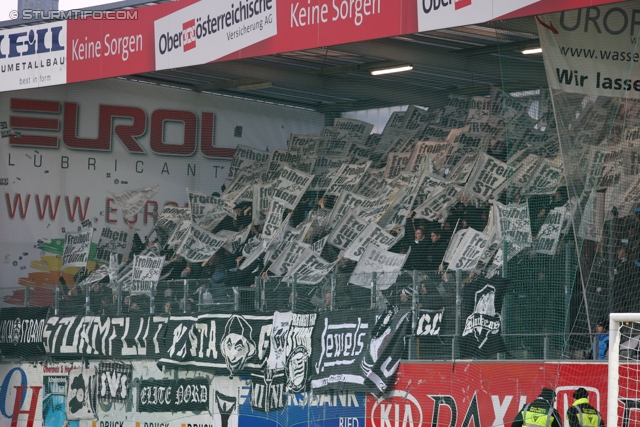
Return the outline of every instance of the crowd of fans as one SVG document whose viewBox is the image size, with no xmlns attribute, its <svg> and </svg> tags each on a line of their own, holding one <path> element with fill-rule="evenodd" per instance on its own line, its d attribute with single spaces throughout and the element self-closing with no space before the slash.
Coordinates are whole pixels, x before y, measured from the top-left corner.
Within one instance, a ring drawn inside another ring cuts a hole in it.
<svg viewBox="0 0 640 427">
<path fill-rule="evenodd" d="M 160 248 L 159 252 L 166 260 L 153 300 L 155 314 L 188 313 L 208 311 L 227 311 L 234 308 L 234 288 L 249 289 L 255 286 L 255 277 L 264 277 L 269 286 L 264 291 L 265 310 L 291 309 L 292 305 L 300 312 L 328 309 L 343 309 L 369 307 L 372 299 L 370 290 L 349 283 L 349 278 L 356 266 L 355 262 L 342 257 L 335 268 L 334 296 L 328 279 L 317 286 L 299 285 L 294 296 L 288 283 L 280 283 L 280 278 L 273 278 L 262 256 L 244 269 L 239 268 L 243 261 L 242 248 L 233 254 L 224 247 L 203 263 L 190 263 L 170 249 Z M 442 280 L 443 272 L 447 267 L 443 259 L 454 231 L 470 227 L 482 231 L 487 224 L 490 206 L 484 203 L 468 203 L 464 198 L 449 211 L 447 216 L 436 221 L 429 221 L 415 217 L 413 212 L 409 212 L 402 237 L 389 251 L 401 254 L 410 251 L 404 266 L 404 272 L 395 285 L 379 296 L 382 305 L 408 304 L 411 296 L 410 289 L 411 277 L 407 272 L 417 270 L 430 273 L 430 279 L 421 285 L 422 295 L 427 293 L 427 288 Z M 114 290 L 107 277 L 87 288 L 63 284 L 64 295 L 61 305 L 61 312 L 72 313 L 84 312 L 87 292 L 89 293 L 89 313 L 96 315 L 115 315 L 117 303 Z M 293 212 L 285 212 L 283 219 L 291 214 L 291 226 L 299 226 L 313 210 L 331 211 L 336 198 L 308 191 Z M 262 233 L 262 226 L 252 224 L 252 204 L 244 202 L 234 207 L 235 218 L 228 216 L 212 231 L 216 234 L 222 230 L 238 232 L 250 227 L 249 239 Z M 562 188 L 553 196 L 537 202 L 538 210 L 531 213 L 532 228 L 539 228 L 548 212 L 555 207 L 566 203 L 566 193 Z M 122 313 L 150 313 L 152 301 L 148 295 L 130 295 L 125 291 L 123 296 Z M 136 232 L 130 258 L 139 254 L 147 247 L 158 245 L 157 241 L 148 238 L 142 239 Z M 314 226 L 305 239 L 306 243 L 313 243 L 324 237 L 330 230 Z M 339 257 L 340 249 L 326 244 L 320 256 L 331 263 Z M 74 280 L 79 283 L 88 272 L 81 270 Z M 184 279 L 188 279 L 188 288 L 185 293 Z M 403 231 L 395 228 L 390 233 L 396 234 Z M 250 303 L 245 303 L 245 308 L 256 307 Z"/>
</svg>

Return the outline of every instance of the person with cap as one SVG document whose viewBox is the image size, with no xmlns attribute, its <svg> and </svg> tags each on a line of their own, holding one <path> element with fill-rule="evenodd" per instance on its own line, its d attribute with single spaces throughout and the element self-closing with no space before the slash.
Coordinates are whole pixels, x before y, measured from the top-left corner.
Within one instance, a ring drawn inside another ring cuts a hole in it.
<svg viewBox="0 0 640 427">
<path fill-rule="evenodd" d="M 594 343 L 594 347 L 592 351 L 593 358 L 597 360 L 607 360 L 607 356 L 609 348 L 609 333 L 607 329 L 607 319 L 602 319 L 597 323 L 596 328 L 596 339 Z"/>
<path fill-rule="evenodd" d="M 552 389 L 545 387 L 534 401 L 525 405 L 518 414 L 512 423 L 512 427 L 562 427 L 562 420 L 559 414 L 553 405 L 555 400 L 556 394 Z"/>
<path fill-rule="evenodd" d="M 579 387 L 573 394 L 574 401 L 571 407 L 567 411 L 566 416 L 570 427 L 605 427 L 604 421 L 599 411 L 589 404 L 588 393 L 585 388 Z"/>
</svg>

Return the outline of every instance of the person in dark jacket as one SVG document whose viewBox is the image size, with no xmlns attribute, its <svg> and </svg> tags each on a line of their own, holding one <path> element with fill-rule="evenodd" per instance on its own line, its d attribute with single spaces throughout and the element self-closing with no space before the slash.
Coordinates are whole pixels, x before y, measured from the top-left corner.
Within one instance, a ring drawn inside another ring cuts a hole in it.
<svg viewBox="0 0 640 427">
<path fill-rule="evenodd" d="M 574 401 L 571 407 L 567 411 L 566 416 L 570 427 L 605 427 L 604 421 L 599 411 L 589 404 L 588 393 L 586 389 L 579 387 L 573 394 Z"/>
<path fill-rule="evenodd" d="M 417 228 L 414 233 L 414 240 L 409 244 L 410 252 L 404 266 L 404 270 L 426 270 L 427 268 L 426 264 L 427 258 L 429 252 L 428 241 L 425 237 L 425 232 L 424 228 Z"/>
<path fill-rule="evenodd" d="M 559 413 L 554 409 L 553 405 L 556 395 L 553 390 L 545 387 L 534 401 L 525 405 L 520 411 L 512 423 L 512 427 L 561 427 L 563 423 Z"/>
</svg>

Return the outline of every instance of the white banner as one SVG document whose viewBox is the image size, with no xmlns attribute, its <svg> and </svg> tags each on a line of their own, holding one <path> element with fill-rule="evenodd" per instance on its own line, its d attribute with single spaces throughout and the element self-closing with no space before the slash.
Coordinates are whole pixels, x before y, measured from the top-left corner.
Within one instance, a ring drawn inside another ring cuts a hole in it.
<svg viewBox="0 0 640 427">
<path fill-rule="evenodd" d="M 300 171 L 288 166 L 284 166 L 281 171 L 279 176 L 273 183 L 274 188 L 273 197 L 277 198 L 283 202 L 285 208 L 294 210 L 305 192 L 307 188 L 312 182 L 313 176 Z"/>
<path fill-rule="evenodd" d="M 174 231 L 171 235 L 167 241 L 166 246 L 171 248 L 175 248 L 179 246 L 188 234 L 190 230 L 193 223 L 190 220 L 186 219 L 180 221 L 174 229 Z"/>
<path fill-rule="evenodd" d="M 251 229 L 250 227 L 245 227 L 245 229 L 236 233 L 231 230 L 221 230 L 216 234 L 219 236 L 227 239 L 223 246 L 223 248 L 231 254 L 235 254 L 239 252 L 242 247 L 247 239 Z"/>
<path fill-rule="evenodd" d="M 199 192 L 187 189 L 189 202 L 189 206 L 191 213 L 192 221 L 204 229 L 211 231 L 223 220 L 226 215 L 236 219 L 236 214 L 226 201 L 219 197 L 204 194 Z"/>
<path fill-rule="evenodd" d="M 115 194 L 109 191 L 110 194 L 120 209 L 124 218 L 128 219 L 133 217 L 141 211 L 147 201 L 151 199 L 160 189 L 159 185 L 133 190 L 128 190 L 124 192 Z"/>
<path fill-rule="evenodd" d="M 302 154 L 285 150 L 273 150 L 270 155 L 266 172 L 262 178 L 264 182 L 269 182 L 278 178 L 282 169 L 286 166 L 290 166 L 294 168 L 299 167 L 300 163 L 304 161 Z"/>
<path fill-rule="evenodd" d="M 487 245 L 489 238 L 486 234 L 473 229 L 469 227 L 464 235 L 452 257 L 448 267 L 451 270 L 470 271 L 474 269 L 483 252 Z"/>
<path fill-rule="evenodd" d="M 151 295 L 160 277 L 160 276 L 164 262 L 164 257 L 146 256 L 134 256 L 133 267 L 133 275 L 130 290 L 131 294 L 144 294 Z"/>
<path fill-rule="evenodd" d="M 636 64 L 640 55 L 637 51 L 638 32 L 634 22 L 638 5 L 634 2 L 623 2 L 610 5 L 596 6 L 540 16 L 537 23 L 547 78 L 550 88 L 567 92 L 621 98 L 640 98 L 640 78 Z"/>
<path fill-rule="evenodd" d="M 289 245 L 293 240 L 302 241 L 311 226 L 311 223 L 304 223 L 295 228 L 293 228 L 287 225 L 283 231 L 283 235 L 277 243 L 272 242 L 264 260 L 265 264 L 275 261 L 280 255 Z"/>
<path fill-rule="evenodd" d="M 339 169 L 325 193 L 327 195 L 333 195 L 338 196 L 344 192 L 350 192 L 355 190 L 366 171 L 371 164 L 371 161 L 361 165 L 355 165 L 345 164 Z"/>
<path fill-rule="evenodd" d="M 195 262 L 202 262 L 207 260 L 221 248 L 227 240 L 225 238 L 215 235 L 201 228 L 196 225 L 192 225 L 191 229 L 176 251 L 177 254 L 180 255 L 188 261 Z"/>
<path fill-rule="evenodd" d="M 164 207 L 155 225 L 155 231 L 159 241 L 162 245 L 166 245 L 178 225 L 182 220 L 191 219 L 191 213 L 190 209 L 185 207 L 183 208 L 175 206 L 168 206 L 170 205 Z"/>
<path fill-rule="evenodd" d="M 522 245 L 528 246 L 532 243 L 531 226 L 528 203 L 526 202 L 518 204 L 519 203 L 508 204 L 501 214 L 501 228 L 503 237 L 507 242 Z"/>
<path fill-rule="evenodd" d="M 563 168 L 543 159 L 537 163 L 537 166 L 532 173 L 530 178 L 521 191 L 521 195 L 525 196 L 538 195 L 547 195 L 554 194 L 560 183 L 563 172 Z"/>
<path fill-rule="evenodd" d="M 229 168 L 229 172 L 227 178 L 229 180 L 233 180 L 240 170 L 250 171 L 253 169 L 259 169 L 267 163 L 269 156 L 269 152 L 250 147 L 241 144 L 237 146 Z"/>
<path fill-rule="evenodd" d="M 395 283 L 410 252 L 410 248 L 405 255 L 389 252 L 384 250 L 371 243 L 366 248 L 351 276 L 349 282 L 355 285 L 371 289 L 372 273 L 377 273 L 376 278 L 376 287 L 381 290 L 385 290 Z"/>
<path fill-rule="evenodd" d="M 68 267 L 84 267 L 87 265 L 91 243 L 93 230 L 83 232 L 71 233 L 65 233 L 65 235 L 62 264 L 62 270 Z"/>
<path fill-rule="evenodd" d="M 505 163 L 490 156 L 485 153 L 481 153 L 470 176 L 465 189 L 466 196 L 475 196 L 481 200 L 485 200 L 494 196 L 494 192 L 513 174 L 514 170 Z"/>
<path fill-rule="evenodd" d="M 291 327 L 293 314 L 292 312 L 281 312 L 275 311 L 273 317 L 272 330 L 270 336 L 270 340 L 269 355 L 266 362 L 266 368 L 272 370 L 281 370 L 285 368 L 287 361 L 287 354 L 286 350 L 287 346 L 287 339 Z"/>
<path fill-rule="evenodd" d="M 363 231 L 367 224 L 368 223 L 358 217 L 352 208 L 335 226 L 329 235 L 326 242 L 340 249 L 344 249 L 349 246 L 358 235 Z"/>
<path fill-rule="evenodd" d="M 283 220 L 286 208 L 285 204 L 281 201 L 279 199 L 273 198 L 270 205 L 262 232 L 261 237 L 264 239 L 271 239 L 275 236 L 276 232 L 281 226 L 284 220 Z"/>
<path fill-rule="evenodd" d="M 436 220 L 458 201 L 463 190 L 463 188 L 453 184 L 450 184 L 445 187 L 441 187 L 433 192 L 430 198 L 425 201 L 422 205 L 418 206 L 415 210 L 415 218 L 424 218 L 430 221 Z"/>
<path fill-rule="evenodd" d="M 278 257 L 269 268 L 270 271 L 277 276 L 285 276 L 291 269 L 295 267 L 306 251 L 311 251 L 310 245 L 293 240 Z"/>
<path fill-rule="evenodd" d="M 95 368 L 83 368 L 70 369 L 68 377 L 68 384 L 66 392 L 66 414 L 67 420 L 90 420 L 96 418 L 96 393 L 97 381 Z"/>
<path fill-rule="evenodd" d="M 388 233 L 372 221 L 362 231 L 348 246 L 345 251 L 344 258 L 350 259 L 354 261 L 359 261 L 364 252 L 366 247 L 371 243 L 379 248 L 386 250 L 390 248 L 398 240 L 394 236 Z"/>
<path fill-rule="evenodd" d="M 555 255 L 564 223 L 567 216 L 568 210 L 566 206 L 553 208 L 547 216 L 544 223 L 541 227 L 533 244 L 532 253 L 540 253 L 548 255 Z"/>
<path fill-rule="evenodd" d="M 123 228 L 107 225 L 105 225 L 102 230 L 100 236 L 94 256 L 96 261 L 101 261 L 105 263 L 109 262 L 111 253 L 117 255 L 120 263 L 127 259 L 133 242 L 134 230 L 127 228 Z"/>
<path fill-rule="evenodd" d="M 333 262 L 328 262 L 313 251 L 311 250 L 305 252 L 293 269 L 288 272 L 287 276 L 289 281 L 295 274 L 297 283 L 314 285 L 322 281 L 333 269 L 340 259 L 339 258 Z"/>
<path fill-rule="evenodd" d="M 314 165 L 313 173 L 314 177 L 311 184 L 308 188 L 308 190 L 317 191 L 322 191 L 329 187 L 337 172 L 346 161 L 345 157 L 339 156 L 323 156 L 316 156 L 316 161 Z"/>
<path fill-rule="evenodd" d="M 297 152 L 307 156 L 316 155 L 316 148 L 322 139 L 322 137 L 315 135 L 303 135 L 291 134 L 287 142 L 287 147 L 289 151 Z"/>
</svg>

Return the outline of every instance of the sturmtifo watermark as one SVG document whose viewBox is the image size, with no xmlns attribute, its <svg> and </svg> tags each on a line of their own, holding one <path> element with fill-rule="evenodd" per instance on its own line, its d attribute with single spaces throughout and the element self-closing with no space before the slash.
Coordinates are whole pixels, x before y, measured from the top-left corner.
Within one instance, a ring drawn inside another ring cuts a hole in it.
<svg viewBox="0 0 640 427">
<path fill-rule="evenodd" d="M 51 11 L 28 9 L 24 9 L 21 13 L 16 10 L 10 11 L 9 15 L 10 19 L 35 20 L 59 20 L 80 19 L 113 20 L 138 20 L 138 9 L 116 10 L 105 11 L 95 10 L 49 10 Z"/>
</svg>

